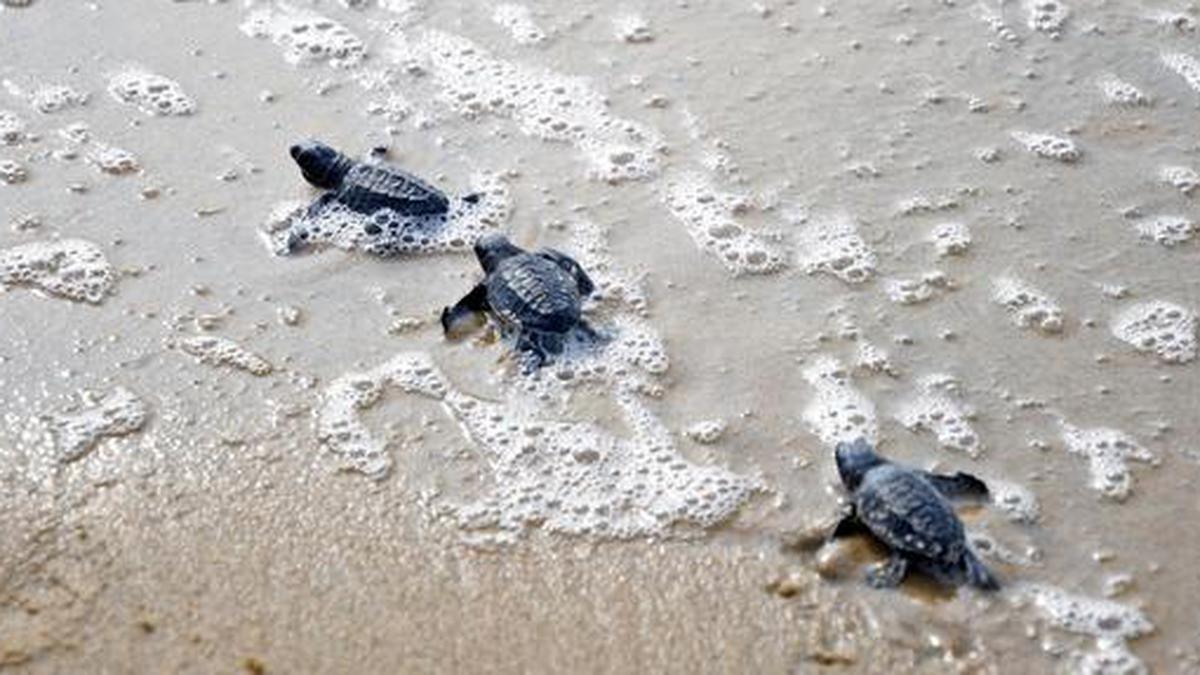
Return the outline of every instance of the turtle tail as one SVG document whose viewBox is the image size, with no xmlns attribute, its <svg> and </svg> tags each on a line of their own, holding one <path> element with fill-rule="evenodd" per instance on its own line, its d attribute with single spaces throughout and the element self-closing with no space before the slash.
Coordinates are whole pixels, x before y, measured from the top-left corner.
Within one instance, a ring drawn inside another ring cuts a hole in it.
<svg viewBox="0 0 1200 675">
<path fill-rule="evenodd" d="M 963 564 L 967 580 L 970 585 L 985 591 L 995 591 L 999 589 L 1000 585 L 997 579 L 977 556 L 972 551 L 967 551 L 963 558 Z"/>
</svg>

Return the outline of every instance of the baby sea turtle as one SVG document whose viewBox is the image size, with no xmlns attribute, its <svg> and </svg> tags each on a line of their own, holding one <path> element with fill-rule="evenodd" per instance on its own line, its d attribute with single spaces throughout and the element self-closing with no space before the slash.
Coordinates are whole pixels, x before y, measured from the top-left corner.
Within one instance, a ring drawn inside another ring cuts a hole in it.
<svg viewBox="0 0 1200 675">
<path fill-rule="evenodd" d="M 312 185 L 331 191 L 319 197 L 309 208 L 308 215 L 315 216 L 335 202 L 355 212 L 366 215 L 384 209 L 389 209 L 402 216 L 426 216 L 446 213 L 449 207 L 448 199 L 442 192 L 409 173 L 381 162 L 363 162 L 355 160 L 318 141 L 310 140 L 292 145 L 289 153 L 300 167 L 304 178 Z"/>
<path fill-rule="evenodd" d="M 491 234 L 480 237 L 473 249 L 486 275 L 484 279 L 452 307 L 444 308 L 441 323 L 447 335 L 458 332 L 463 324 L 485 312 L 495 317 L 504 334 L 516 334 L 516 347 L 525 358 L 525 371 L 529 372 L 543 365 L 553 356 L 562 353 L 567 336 L 574 331 L 587 338 L 598 339 L 598 335 L 582 317 L 582 302 L 596 287 L 577 261 L 561 252 L 547 247 L 532 253 L 518 247 L 502 234 Z"/>
<path fill-rule="evenodd" d="M 911 566 L 944 582 L 959 583 L 963 580 L 981 589 L 996 590 L 999 583 L 968 546 L 962 524 L 948 500 L 957 497 L 986 497 L 989 489 L 980 479 L 962 472 L 951 475 L 939 475 L 894 463 L 878 455 L 865 439 L 860 438 L 852 443 L 838 443 L 835 452 L 838 471 L 845 486 L 852 493 L 852 512 L 839 523 L 833 534 L 837 537 L 855 534 L 864 529 L 888 546 L 891 552 L 889 559 L 871 569 L 867 576 L 868 585 L 878 588 L 895 587 L 902 581 Z"/>
</svg>

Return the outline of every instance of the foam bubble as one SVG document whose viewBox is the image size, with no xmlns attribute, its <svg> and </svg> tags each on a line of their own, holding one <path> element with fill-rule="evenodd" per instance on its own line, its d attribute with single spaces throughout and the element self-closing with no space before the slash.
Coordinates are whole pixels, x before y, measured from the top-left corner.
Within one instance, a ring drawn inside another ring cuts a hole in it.
<svg viewBox="0 0 1200 675">
<path fill-rule="evenodd" d="M 73 300 L 98 304 L 107 296 L 115 282 L 115 274 L 100 248 L 91 242 L 75 239 L 35 242 L 0 250 L 0 285 L 34 287 L 49 294 Z"/>
<path fill-rule="evenodd" d="M 495 23 L 508 30 L 515 42 L 525 45 L 539 44 L 546 41 L 547 35 L 536 23 L 529 8 L 523 5 L 508 3 L 501 3 L 495 7 L 491 18 Z"/>
<path fill-rule="evenodd" d="M 1193 90 L 1200 92 L 1200 60 L 1185 53 L 1168 53 L 1161 56 L 1162 63 L 1182 77 Z"/>
<path fill-rule="evenodd" d="M 966 254 L 972 243 L 971 231 L 967 225 L 957 222 L 948 222 L 937 225 L 933 228 L 930 235 L 930 241 L 934 246 L 939 257 L 958 256 Z"/>
<path fill-rule="evenodd" d="M 80 92 L 67 85 L 40 85 L 28 95 L 29 104 L 39 112 L 49 114 L 83 106 L 87 103 L 90 97 L 87 93 Z"/>
<path fill-rule="evenodd" d="M 1176 188 L 1185 195 L 1189 196 L 1198 188 L 1200 188 L 1200 173 L 1190 167 L 1184 166 L 1173 165 L 1171 166 L 1165 166 L 1160 169 L 1160 178 L 1163 182 Z"/>
<path fill-rule="evenodd" d="M 283 2 L 251 11 L 240 27 L 243 32 L 251 37 L 268 39 L 284 49 L 284 59 L 296 65 L 326 62 L 335 67 L 345 68 L 357 65 L 367 56 L 364 42 L 341 24 L 314 12 L 297 8 Z"/>
<path fill-rule="evenodd" d="M 496 58 L 483 48 L 466 38 L 434 30 L 423 30 L 397 36 L 392 51 L 392 58 L 414 70 L 428 72 L 440 88 L 440 100 L 467 119 L 490 114 L 514 119 L 525 134 L 548 141 L 569 143 L 580 151 L 590 165 L 592 177 L 613 183 L 644 179 L 657 175 L 660 169 L 659 152 L 664 143 L 656 131 L 639 123 L 615 117 L 609 112 L 606 98 L 590 86 L 589 79 L 565 75 L 533 66 L 524 66 Z"/>
<path fill-rule="evenodd" d="M 332 246 L 346 250 L 358 250 L 379 255 L 387 255 L 469 251 L 471 246 L 478 238 L 506 221 L 508 216 L 508 187 L 494 174 L 475 173 L 472 177 L 472 193 L 480 196 L 472 202 L 461 198 L 453 198 L 448 213 L 419 216 L 404 216 L 390 209 L 381 209 L 369 215 L 360 214 L 335 201 L 316 213 L 310 213 L 307 207 L 289 201 L 276 206 L 268 217 L 264 230 L 268 245 L 277 254 L 293 253 L 311 247 Z"/>
<path fill-rule="evenodd" d="M 1081 152 L 1073 141 L 1069 139 L 1044 133 L 1036 133 L 1021 131 L 1013 131 L 1010 135 L 1015 141 L 1031 153 L 1039 157 L 1055 160 L 1066 163 L 1074 163 L 1080 158 Z"/>
<path fill-rule="evenodd" d="M 700 444 L 712 444 L 718 442 L 724 435 L 727 429 L 727 424 L 723 419 L 700 420 L 687 427 L 684 432 L 688 438 Z"/>
<path fill-rule="evenodd" d="M 65 463 L 77 460 L 84 456 L 104 438 L 127 435 L 143 429 L 149 413 L 146 403 L 132 392 L 122 387 L 118 387 L 106 396 L 98 399 L 91 397 L 80 411 L 74 413 L 49 416 L 50 432 L 54 438 L 57 462 Z"/>
<path fill-rule="evenodd" d="M 457 391 L 425 353 L 403 353 L 374 370 L 342 377 L 327 390 L 318 417 L 318 431 L 327 447 L 346 461 L 349 468 L 381 478 L 392 465 L 385 440 L 375 438 L 358 416 L 378 401 L 389 387 L 439 400 L 448 414 L 457 421 L 496 480 L 491 492 L 471 504 L 445 504 L 462 529 L 512 538 L 535 526 L 551 532 L 619 539 L 647 536 L 669 536 L 680 528 L 710 527 L 729 519 L 760 487 L 758 482 L 719 467 L 694 464 L 678 453 L 666 428 L 644 407 L 636 395 L 626 392 L 617 399 L 632 436 L 620 438 L 593 424 L 547 419 L 541 412 L 516 398 L 494 403 Z"/>
<path fill-rule="evenodd" d="M 1064 328 L 1064 317 L 1062 308 L 1051 297 L 1029 284 L 1014 277 L 999 277 L 993 280 L 993 299 L 1008 311 L 1016 325 L 1023 328 L 1032 328 L 1045 334 L 1059 334 Z"/>
<path fill-rule="evenodd" d="M 1053 586 L 1037 584 L 1024 587 L 1021 594 L 1031 599 L 1041 617 L 1054 627 L 1068 632 L 1095 637 L 1095 646 L 1088 652 L 1078 656 L 1078 672 L 1101 674 L 1123 674 L 1148 672 L 1144 664 L 1128 649 L 1127 641 L 1154 632 L 1154 626 L 1145 614 L 1135 607 L 1110 600 L 1074 594 Z"/>
<path fill-rule="evenodd" d="M 860 437 L 875 443 L 877 432 L 877 424 L 875 406 L 868 398 L 852 386 L 847 372 L 836 358 L 821 354 L 802 372 L 802 376 L 809 385 L 815 389 L 815 397 L 803 411 L 802 418 L 812 431 L 829 447 L 841 442 L 851 442 Z"/>
<path fill-rule="evenodd" d="M 197 336 L 168 340 L 168 345 L 194 357 L 197 362 L 212 366 L 223 366 L 245 371 L 257 376 L 269 375 L 273 369 L 272 365 L 262 357 L 250 351 L 231 339 L 215 336 Z"/>
<path fill-rule="evenodd" d="M 884 373 L 895 376 L 896 371 L 887 351 L 866 340 L 859 340 L 857 344 L 855 367 L 860 370 L 864 370 L 873 373 Z"/>
<path fill-rule="evenodd" d="M 1108 428 L 1082 429 L 1063 423 L 1062 435 L 1068 451 L 1089 459 L 1092 487 L 1105 497 L 1120 501 L 1128 497 L 1132 488 L 1132 478 L 1127 461 L 1151 462 L 1155 456 L 1129 436 L 1119 430 Z"/>
<path fill-rule="evenodd" d="M 24 121 L 17 114 L 7 110 L 0 110 L 0 145 L 17 145 L 24 141 L 26 125 Z"/>
<path fill-rule="evenodd" d="M 655 36 L 647 20 L 641 15 L 630 13 L 626 13 L 613 18 L 613 25 L 615 37 L 619 40 L 628 43 L 644 43 L 653 41 Z"/>
<path fill-rule="evenodd" d="M 809 223 L 798 233 L 796 245 L 797 264 L 808 275 L 823 273 L 832 275 L 847 283 L 856 284 L 869 280 L 875 273 L 877 261 L 875 254 L 860 235 L 855 221 L 847 215 L 839 215 Z"/>
<path fill-rule="evenodd" d="M 109 77 L 108 91 L 117 100 L 123 103 L 134 105 L 148 115 L 165 116 L 179 116 L 192 114 L 196 107 L 194 100 L 185 93 L 178 82 L 138 66 L 131 66 Z"/>
<path fill-rule="evenodd" d="M 1060 0 L 1026 0 L 1025 4 L 1028 17 L 1028 24 L 1031 29 L 1049 34 L 1053 37 L 1060 35 L 1069 16 L 1070 12 L 1069 7 Z"/>
<path fill-rule="evenodd" d="M 85 159 L 99 171 L 115 175 L 128 174 L 140 170 L 140 165 L 135 155 L 129 151 L 98 141 L 93 141 L 89 128 L 86 124 L 77 122 L 59 130 L 59 134 L 69 143 L 76 148 L 83 147 Z"/>
<path fill-rule="evenodd" d="M 23 165 L 14 160 L 4 159 L 0 159 L 0 182 L 5 184 L 12 185 L 24 182 L 28 179 L 28 171 Z"/>
<path fill-rule="evenodd" d="M 735 220 L 734 215 L 748 208 L 748 197 L 718 190 L 707 176 L 696 171 L 672 176 L 666 183 L 662 196 L 663 202 L 685 227 L 698 247 L 718 259 L 728 270 L 736 275 L 748 273 L 763 274 L 779 270 L 785 265 L 782 252 L 758 235 L 748 230 Z"/>
<path fill-rule="evenodd" d="M 1182 306 L 1162 300 L 1153 300 L 1134 305 L 1121 312 L 1114 318 L 1111 326 L 1113 335 L 1141 352 L 1156 354 L 1160 360 L 1166 363 L 1187 363 L 1196 357 L 1196 314 Z"/>
<path fill-rule="evenodd" d="M 896 419 L 908 429 L 915 432 L 923 431 L 932 432 L 937 437 L 940 447 L 977 457 L 983 450 L 982 444 L 970 421 L 974 416 L 974 411 L 959 398 L 959 383 L 951 376 L 943 374 L 932 374 L 918 379 L 918 394 L 909 402 L 903 405 L 896 415 Z"/>
<path fill-rule="evenodd" d="M 1148 105 L 1151 101 L 1138 87 L 1117 77 L 1116 75 L 1110 73 L 1103 75 L 1097 79 L 1097 84 L 1106 102 L 1111 105 L 1131 107 Z"/>
<path fill-rule="evenodd" d="M 892 302 L 903 305 L 911 305 L 923 303 L 933 298 L 940 291 L 954 289 L 953 284 L 945 274 L 937 270 L 933 270 L 916 279 L 893 278 L 887 279 L 883 282 L 883 287 L 886 294 Z"/>
<path fill-rule="evenodd" d="M 1028 487 L 1012 482 L 990 479 L 987 483 L 993 504 L 1001 510 L 1012 521 L 1022 523 L 1035 523 L 1040 517 L 1040 506 L 1036 496 Z"/>
<path fill-rule="evenodd" d="M 1142 239 L 1150 240 L 1169 248 L 1185 243 L 1194 237 L 1197 228 L 1195 223 L 1187 217 L 1175 215 L 1158 215 L 1135 222 L 1135 227 Z"/>
</svg>

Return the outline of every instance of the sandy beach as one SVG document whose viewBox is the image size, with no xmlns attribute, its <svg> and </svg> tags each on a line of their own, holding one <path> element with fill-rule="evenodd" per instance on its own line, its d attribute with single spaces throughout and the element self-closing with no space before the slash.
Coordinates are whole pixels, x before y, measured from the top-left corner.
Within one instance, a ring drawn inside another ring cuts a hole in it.
<svg viewBox="0 0 1200 675">
<path fill-rule="evenodd" d="M 0 671 L 26 673 L 828 673 L 1200 673 L 1200 433 L 1196 314 L 1200 308 L 1200 8 L 1189 2 L 1046 0 L 544 2 L 430 2 L 419 0 L 0 0 Z M 974 473 L 990 486 L 990 501 L 960 510 L 970 544 L 1002 581 L 999 592 L 944 588 L 916 574 L 895 591 L 867 588 L 862 576 L 885 552 L 864 539 L 823 541 L 846 501 L 831 451 L 862 436 L 889 457 L 929 471 Z M 584 314 L 609 340 L 527 375 L 493 328 L 447 341 L 437 317 L 483 278 L 470 244 L 491 231 L 574 255 L 597 282 Z M 402 167 L 446 192 L 451 213 L 402 237 L 351 214 L 317 221 L 306 209 L 322 192 L 306 183 L 287 149 L 305 138 Z"/>
</svg>

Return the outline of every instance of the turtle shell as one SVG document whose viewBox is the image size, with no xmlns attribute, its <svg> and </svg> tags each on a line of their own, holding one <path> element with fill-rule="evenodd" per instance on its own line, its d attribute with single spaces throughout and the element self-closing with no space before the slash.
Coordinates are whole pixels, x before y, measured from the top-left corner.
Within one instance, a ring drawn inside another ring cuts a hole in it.
<svg viewBox="0 0 1200 675">
<path fill-rule="evenodd" d="M 581 300 L 576 280 L 564 269 L 547 258 L 535 254 L 523 253 L 503 260 L 485 280 L 488 302 L 492 310 L 503 323 L 527 329 L 551 332 L 566 332 L 579 322 L 581 317 Z"/>
<path fill-rule="evenodd" d="M 946 564 L 957 564 L 967 549 L 962 523 L 947 500 L 926 480 L 914 471 L 888 462 L 869 470 L 854 496 L 858 516 L 873 534 L 893 549 Z"/>
<path fill-rule="evenodd" d="M 390 209 L 401 215 L 412 216 L 441 214 L 448 210 L 448 200 L 443 193 L 415 176 L 393 166 L 369 164 L 357 162 L 346 174 L 336 193 L 336 200 L 357 213 L 370 214 L 382 209 Z"/>
</svg>

